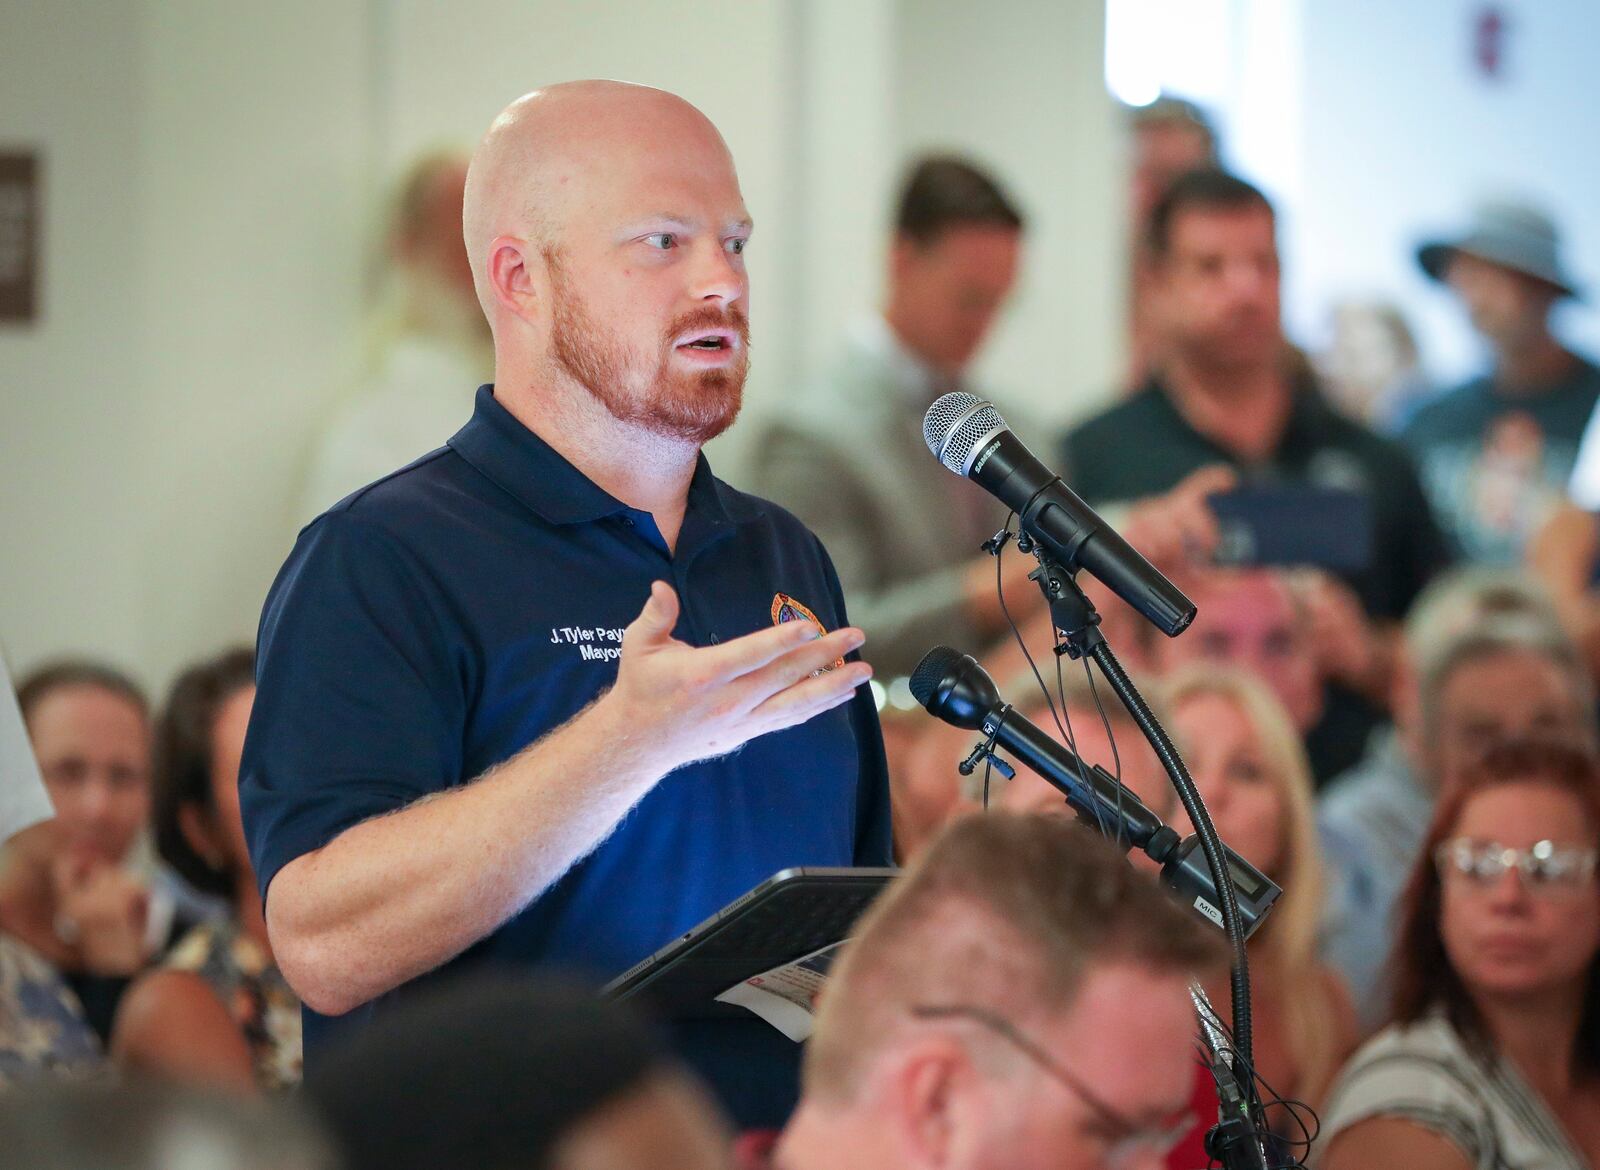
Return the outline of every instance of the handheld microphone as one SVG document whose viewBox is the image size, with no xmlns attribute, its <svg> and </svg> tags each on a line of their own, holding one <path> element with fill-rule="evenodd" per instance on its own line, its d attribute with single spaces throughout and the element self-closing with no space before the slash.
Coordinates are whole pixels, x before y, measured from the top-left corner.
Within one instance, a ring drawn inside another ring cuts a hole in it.
<svg viewBox="0 0 1600 1170">
<path fill-rule="evenodd" d="M 1223 925 L 1217 889 L 1195 835 L 1182 839 L 1110 773 L 1086 762 L 1004 702 L 989 675 L 973 657 L 942 645 L 927 652 L 911 676 L 910 687 L 915 700 L 937 718 L 958 727 L 981 731 L 1062 792 L 1081 820 L 1101 828 L 1107 836 L 1139 847 L 1162 867 L 1162 879 L 1185 902 L 1220 929 Z M 1244 858 L 1223 846 L 1246 938 L 1256 929 L 1282 891 Z"/>
<path fill-rule="evenodd" d="M 1032 454 L 1011 431 L 993 405 L 969 393 L 958 391 L 943 395 L 930 406 L 923 421 L 924 439 L 929 449 L 946 468 L 977 483 L 1018 514 L 1021 529 L 1050 552 L 1069 572 L 1085 569 L 1166 634 L 1174 637 L 1192 622 L 1197 608 L 1173 583 L 1104 522 L 1098 514 Z"/>
</svg>

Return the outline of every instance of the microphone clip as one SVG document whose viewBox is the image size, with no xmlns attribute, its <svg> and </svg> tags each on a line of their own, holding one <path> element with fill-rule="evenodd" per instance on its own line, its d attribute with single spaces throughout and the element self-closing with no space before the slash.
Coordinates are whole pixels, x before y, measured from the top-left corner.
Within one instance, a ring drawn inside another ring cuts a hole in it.
<svg viewBox="0 0 1600 1170">
<path fill-rule="evenodd" d="M 981 550 L 994 557 L 999 557 L 1006 543 L 1012 539 L 1015 534 L 1007 528 L 1003 528 L 981 543 Z M 1017 536 L 1018 548 L 1023 551 L 1022 541 L 1028 538 L 1024 536 Z"/>
<path fill-rule="evenodd" d="M 1101 618 L 1073 574 L 1043 548 L 1037 550 L 1039 567 L 1028 575 L 1038 586 L 1048 605 L 1054 626 L 1061 636 L 1054 649 L 1057 656 L 1066 655 L 1075 660 L 1089 656 L 1102 638 L 1098 628 Z"/>
<path fill-rule="evenodd" d="M 987 738 L 976 744 L 968 755 L 958 766 L 959 773 L 963 776 L 970 776 L 976 769 L 985 760 L 1008 781 L 1015 779 L 1015 769 L 1006 761 L 995 753 L 999 731 L 998 722 Z"/>
</svg>

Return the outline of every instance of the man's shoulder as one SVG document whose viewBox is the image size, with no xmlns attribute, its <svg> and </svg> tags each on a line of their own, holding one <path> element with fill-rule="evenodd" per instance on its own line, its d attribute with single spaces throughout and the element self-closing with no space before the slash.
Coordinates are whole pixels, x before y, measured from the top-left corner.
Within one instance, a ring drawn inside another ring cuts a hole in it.
<svg viewBox="0 0 1600 1170">
<path fill-rule="evenodd" d="M 1319 445 L 1344 451 L 1354 457 L 1374 475 L 1380 477 L 1380 485 L 1396 486 L 1403 480 L 1415 480 L 1416 464 L 1405 440 L 1383 435 L 1365 423 L 1346 414 L 1327 402 L 1320 389 L 1312 389 L 1321 402 L 1316 427 L 1316 434 Z"/>
<path fill-rule="evenodd" d="M 920 430 L 921 412 L 878 358 L 859 347 L 849 347 L 829 367 L 803 382 L 802 391 L 759 425 L 747 457 L 746 478 L 759 490 L 805 508 L 818 493 L 845 490 L 872 490 L 867 486 L 883 475 L 893 475 L 902 462 L 895 455 L 906 450 L 906 434 Z"/>
<path fill-rule="evenodd" d="M 1136 439 L 1140 430 L 1163 419 L 1167 409 L 1165 397 L 1157 386 L 1149 385 L 1123 400 L 1112 404 L 1070 428 L 1066 437 L 1068 444 L 1074 447 L 1088 447 Z"/>
<path fill-rule="evenodd" d="M 450 445 L 444 444 L 352 492 L 329 508 L 323 515 L 346 514 L 366 523 L 405 526 L 407 522 L 462 503 L 473 503 L 505 494 L 472 468 Z"/>
<path fill-rule="evenodd" d="M 778 427 L 809 436 L 826 436 L 831 442 L 851 443 L 899 422 L 916 408 L 907 401 L 907 391 L 881 357 L 861 345 L 847 344 L 836 357 L 802 382 L 803 390 L 775 422 Z"/>
<path fill-rule="evenodd" d="M 1416 446 L 1454 436 L 1458 431 L 1479 429 L 1492 409 L 1489 380 L 1481 376 L 1472 378 L 1443 390 L 1430 400 L 1419 406 L 1401 433 L 1401 440 L 1408 445 Z"/>
<path fill-rule="evenodd" d="M 1589 416 L 1600 402 L 1600 368 L 1585 355 L 1573 353 L 1577 368 L 1566 384 L 1562 396 L 1563 401 L 1562 412 L 1578 411 L 1586 423 Z"/>
<path fill-rule="evenodd" d="M 348 548 L 353 544 L 382 544 L 421 551 L 451 529 L 462 532 L 471 530 L 457 523 L 466 512 L 481 511 L 483 491 L 463 459 L 448 447 L 441 447 L 345 496 L 307 523 L 300 531 L 292 561 L 315 547 L 333 544 Z"/>
<path fill-rule="evenodd" d="M 1069 428 L 1060 439 L 1057 451 L 1060 472 L 1092 503 L 1135 497 L 1169 489 L 1190 468 L 1192 453 L 1177 454 L 1175 449 L 1185 443 L 1172 426 L 1173 412 L 1162 391 L 1152 384 Z"/>
<path fill-rule="evenodd" d="M 1380 855 L 1408 861 L 1424 834 L 1433 802 L 1397 748 L 1368 757 L 1347 773 L 1333 780 L 1317 802 L 1316 822 L 1326 845 L 1337 844 L 1338 852 L 1362 851 L 1375 859 Z"/>
<path fill-rule="evenodd" d="M 1573 356 L 1578 364 L 1578 370 L 1575 380 L 1579 384 L 1592 389 L 1600 394 L 1600 364 L 1586 354 L 1574 352 Z"/>
<path fill-rule="evenodd" d="M 1316 821 L 1325 834 L 1336 836 L 1347 835 L 1357 839 L 1363 837 L 1374 821 L 1383 818 L 1402 803 L 1396 795 L 1402 782 L 1397 776 L 1358 765 L 1356 769 L 1334 779 L 1317 802 Z"/>
<path fill-rule="evenodd" d="M 720 478 L 713 478 L 720 499 L 731 520 L 736 524 L 764 529 L 778 542 L 787 547 L 805 550 L 820 549 L 820 541 L 807 525 L 786 507 L 764 496 L 735 487 Z"/>
</svg>

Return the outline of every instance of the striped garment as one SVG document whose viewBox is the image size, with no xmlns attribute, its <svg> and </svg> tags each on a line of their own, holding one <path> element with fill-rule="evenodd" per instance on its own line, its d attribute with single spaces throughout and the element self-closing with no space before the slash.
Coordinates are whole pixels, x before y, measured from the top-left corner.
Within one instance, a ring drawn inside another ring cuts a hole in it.
<svg viewBox="0 0 1600 1170">
<path fill-rule="evenodd" d="M 1473 1055 L 1441 1013 L 1412 1025 L 1387 1027 L 1359 1050 L 1339 1076 L 1324 1112 L 1319 1148 L 1326 1149 L 1337 1134 L 1363 1120 L 1379 1117 L 1406 1119 L 1436 1133 L 1460 1149 L 1477 1170 L 1592 1170 L 1543 1101 L 1508 1061 L 1498 1058 L 1488 1065 Z"/>
</svg>

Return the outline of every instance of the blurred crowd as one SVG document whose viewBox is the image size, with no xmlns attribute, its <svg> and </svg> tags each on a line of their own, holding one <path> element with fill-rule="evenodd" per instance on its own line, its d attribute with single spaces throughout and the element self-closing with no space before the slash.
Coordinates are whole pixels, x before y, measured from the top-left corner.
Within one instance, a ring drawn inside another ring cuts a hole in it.
<svg viewBox="0 0 1600 1170">
<path fill-rule="evenodd" d="M 1308 354 L 1283 332 L 1275 207 L 1226 157 L 1202 110 L 1170 97 L 1130 114 L 1128 371 L 1110 406 L 1052 440 L 971 372 L 1026 260 L 1029 224 L 999 177 L 958 156 L 916 160 L 895 203 L 882 308 L 856 322 L 827 371 L 757 438 L 743 486 L 785 505 L 823 539 L 878 676 L 901 876 L 871 912 L 831 985 L 808 1052 L 801 1109 L 778 1144 L 747 1134 L 735 1154 L 714 1107 L 640 1022 L 559 984 L 492 984 L 441 994 L 364 1035 L 302 1086 L 299 1002 L 277 968 L 240 821 L 237 779 L 254 690 L 252 650 L 231 647 L 186 669 L 156 705 L 115 666 L 65 657 L 14 680 L 18 710 L 55 817 L 0 816 L 0 1144 L 31 1167 L 680 1167 L 770 1163 L 781 1167 L 1101 1165 L 1050 1151 L 1049 1107 L 934 1079 L 940 1043 L 981 1041 L 1105 1112 L 1124 1165 L 1205 1166 L 1201 1137 L 1217 1106 L 1208 1071 L 1190 1060 L 1189 972 L 1226 1004 L 1226 956 L 1143 874 L 1073 824 L 1061 795 L 1037 776 L 959 775 L 974 735 L 935 722 L 911 702 L 904 678 L 940 642 L 978 655 L 1015 707 L 1109 770 L 1182 834 L 1191 827 L 1155 754 L 1091 666 L 1059 656 L 1056 630 L 1016 546 L 981 547 L 1015 518 L 928 456 L 920 422 L 932 401 L 955 389 L 993 400 L 1041 456 L 1199 605 L 1193 628 L 1169 640 L 1087 578 L 1103 630 L 1180 746 L 1221 837 L 1285 891 L 1252 944 L 1257 1072 L 1275 1097 L 1306 1102 L 1322 1116 L 1316 1164 L 1339 1170 L 1410 1166 L 1577 1167 L 1600 1164 L 1600 884 L 1600 771 L 1595 679 L 1600 666 L 1600 370 L 1552 332 L 1551 310 L 1582 292 L 1552 220 L 1530 200 L 1491 202 L 1417 246 L 1415 259 L 1483 337 L 1490 364 L 1461 386 L 1432 386 L 1402 305 L 1334 305 L 1330 347 Z M 457 429 L 493 362 L 460 236 L 464 158 L 431 154 L 399 183 L 365 372 L 331 414 L 306 478 L 305 515 L 420 455 Z M 1173 1044 L 1190 1114 L 1157 1118 L 1137 1102 L 1140 1053 Z M 1270 1118 L 1286 1150 L 1300 1138 L 1289 1111 Z M 211 1161 L 159 1160 L 187 1140 Z"/>
</svg>

